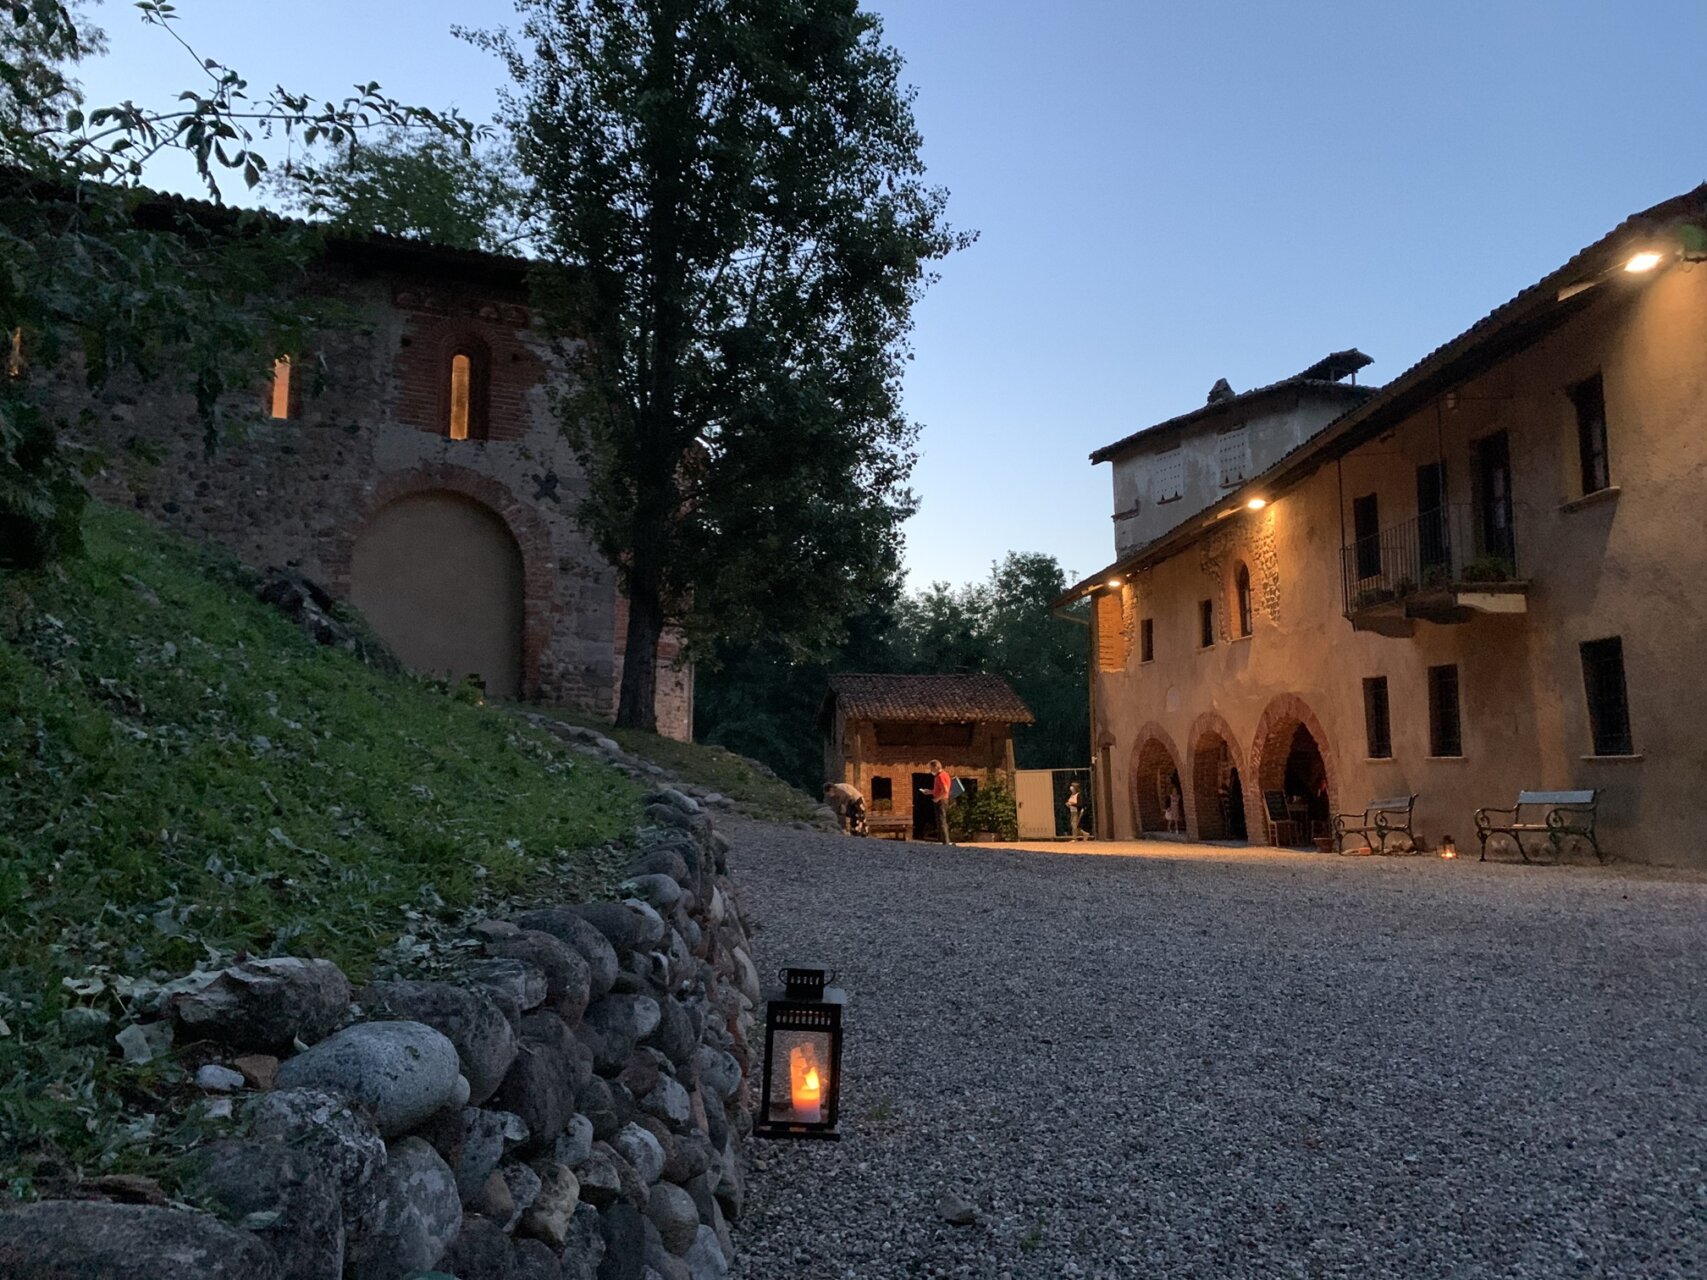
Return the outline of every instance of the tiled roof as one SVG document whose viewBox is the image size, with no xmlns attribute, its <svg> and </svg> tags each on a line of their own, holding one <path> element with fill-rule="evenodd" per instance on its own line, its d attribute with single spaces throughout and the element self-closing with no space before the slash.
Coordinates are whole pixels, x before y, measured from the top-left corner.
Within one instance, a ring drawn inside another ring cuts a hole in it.
<svg viewBox="0 0 1707 1280">
<path fill-rule="evenodd" d="M 1680 226 L 1707 227 L 1707 183 L 1633 215 L 1553 271 L 1426 356 L 1374 394 L 1328 424 L 1265 470 L 1153 541 L 1082 580 L 1054 603 L 1057 609 L 1089 593 L 1111 576 L 1144 569 L 1176 554 L 1211 529 L 1222 516 L 1234 514 L 1253 496 L 1271 501 L 1316 470 L 1399 423 L 1448 390 L 1570 318 L 1603 292 L 1593 285 L 1618 276 L 1618 265 L 1636 249 L 1653 246 L 1656 237 L 1669 232 L 1675 237 Z M 1697 231 L 1689 256 L 1701 253 Z"/>
<path fill-rule="evenodd" d="M 830 697 L 838 701 L 845 715 L 856 718 L 905 722 L 956 723 L 984 721 L 1031 724 L 1036 720 L 1031 711 L 1000 676 L 982 673 L 951 675 L 838 674 L 830 678 Z"/>
</svg>

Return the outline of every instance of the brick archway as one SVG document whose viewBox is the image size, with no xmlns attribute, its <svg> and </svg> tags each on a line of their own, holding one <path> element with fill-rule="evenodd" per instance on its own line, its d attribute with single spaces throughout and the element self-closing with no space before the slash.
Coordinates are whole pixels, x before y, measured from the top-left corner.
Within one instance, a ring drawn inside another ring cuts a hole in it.
<svg viewBox="0 0 1707 1280">
<path fill-rule="evenodd" d="M 1129 793 L 1135 833 L 1141 837 L 1146 831 L 1159 832 L 1167 830 L 1166 815 L 1167 787 L 1173 775 L 1179 777 L 1183 793 L 1185 776 L 1181 768 L 1180 754 L 1172 738 L 1158 722 L 1147 722 L 1138 732 L 1131 756 Z"/>
<path fill-rule="evenodd" d="M 1315 713 L 1301 698 L 1293 694 L 1281 694 L 1272 699 L 1259 719 L 1250 754 L 1250 780 L 1246 788 L 1247 823 L 1253 839 L 1267 839 L 1263 800 L 1264 791 L 1283 790 L 1288 757 L 1294 737 L 1300 728 L 1307 730 L 1319 750 L 1327 784 L 1327 806 L 1330 814 L 1339 810 L 1338 787 L 1339 777 L 1332 744 Z"/>
<path fill-rule="evenodd" d="M 354 546 L 382 511 L 402 498 L 435 492 L 456 493 L 489 509 L 507 528 L 521 554 L 523 578 L 523 609 L 520 689 L 524 700 L 539 696 L 541 662 L 551 631 L 556 591 L 551 532 L 542 517 L 500 481 L 471 469 L 440 462 L 386 475 L 366 497 L 355 520 L 329 533 L 331 544 L 325 555 L 337 595 L 349 599 Z"/>
<path fill-rule="evenodd" d="M 1193 840 L 1218 840 L 1238 838 L 1222 814 L 1221 797 L 1224 765 L 1229 764 L 1237 774 L 1242 794 L 1241 803 L 1247 840 L 1251 832 L 1248 815 L 1252 784 L 1238 740 L 1223 716 L 1211 711 L 1200 714 L 1194 722 L 1188 736 L 1190 777 L 1186 789 L 1187 830 Z"/>
</svg>

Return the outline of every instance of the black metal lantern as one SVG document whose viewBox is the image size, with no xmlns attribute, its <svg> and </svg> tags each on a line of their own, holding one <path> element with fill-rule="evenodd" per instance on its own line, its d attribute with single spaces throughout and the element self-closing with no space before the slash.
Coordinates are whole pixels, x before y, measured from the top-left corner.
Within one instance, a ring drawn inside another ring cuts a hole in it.
<svg viewBox="0 0 1707 1280">
<path fill-rule="evenodd" d="M 829 969 L 794 966 L 781 971 L 785 989 L 781 997 L 767 1001 L 764 1065 L 760 1109 L 753 1131 L 760 1137 L 839 1140 L 838 1125 L 844 992 L 828 985 L 836 976 Z"/>
</svg>

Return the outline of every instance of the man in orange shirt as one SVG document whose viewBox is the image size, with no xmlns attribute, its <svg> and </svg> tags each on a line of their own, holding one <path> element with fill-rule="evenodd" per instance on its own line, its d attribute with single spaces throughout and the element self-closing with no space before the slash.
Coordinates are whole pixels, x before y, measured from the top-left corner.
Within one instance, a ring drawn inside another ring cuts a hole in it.
<svg viewBox="0 0 1707 1280">
<path fill-rule="evenodd" d="M 933 801 L 941 843 L 952 848 L 947 818 L 952 788 L 952 780 L 939 760 L 932 759 L 928 765 L 932 778 L 932 787 L 928 793 Z M 920 789 L 921 794 L 927 794 L 924 789 Z"/>
</svg>

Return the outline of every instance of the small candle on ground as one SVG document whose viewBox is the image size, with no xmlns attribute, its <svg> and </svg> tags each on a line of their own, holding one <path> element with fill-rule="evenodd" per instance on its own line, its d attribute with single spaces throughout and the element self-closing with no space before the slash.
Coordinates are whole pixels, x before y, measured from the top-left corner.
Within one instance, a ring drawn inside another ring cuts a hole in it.
<svg viewBox="0 0 1707 1280">
<path fill-rule="evenodd" d="M 817 1124 L 822 1122 L 823 1083 L 814 1055 L 806 1046 L 796 1046 L 790 1052 L 792 1119 L 799 1123 Z"/>
</svg>

